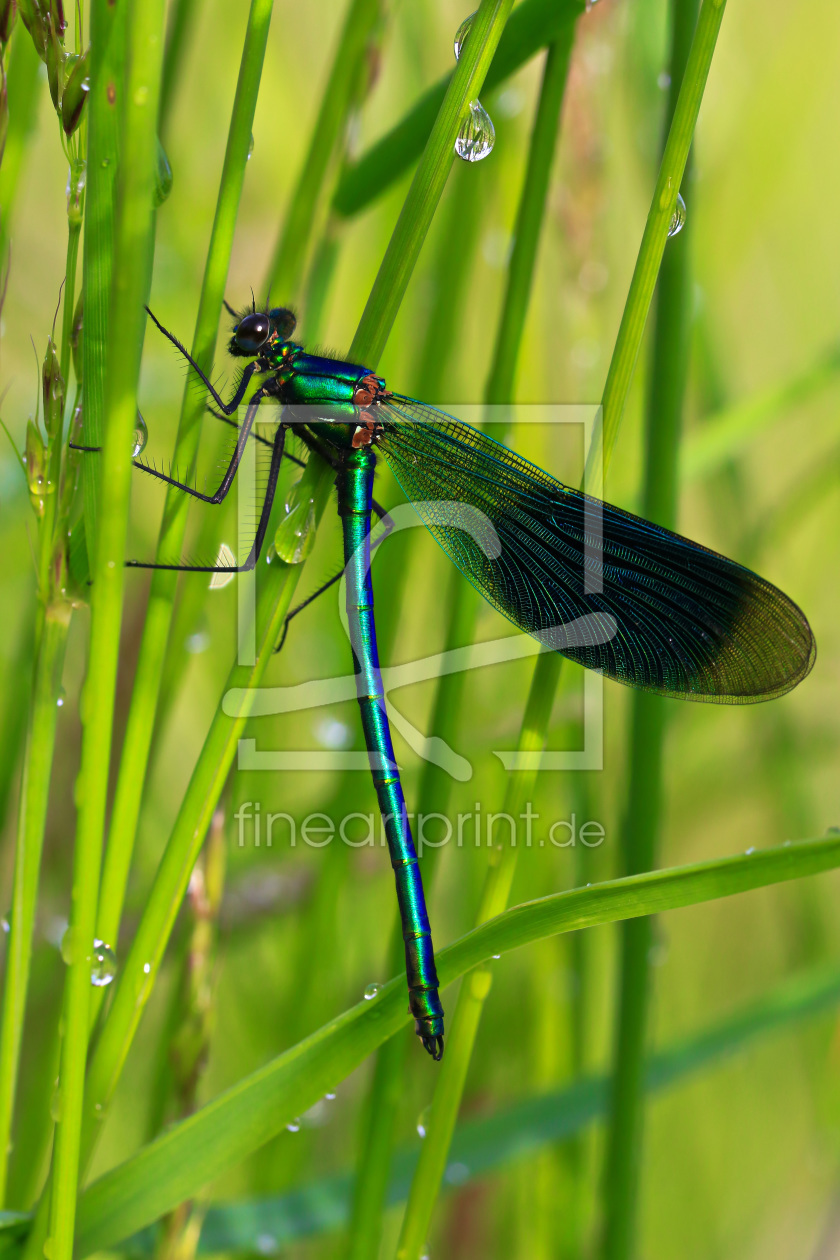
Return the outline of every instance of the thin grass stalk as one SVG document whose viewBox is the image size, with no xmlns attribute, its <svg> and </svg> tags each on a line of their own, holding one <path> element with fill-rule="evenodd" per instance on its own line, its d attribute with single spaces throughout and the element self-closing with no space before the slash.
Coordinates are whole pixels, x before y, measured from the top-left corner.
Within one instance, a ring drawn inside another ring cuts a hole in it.
<svg viewBox="0 0 840 1260">
<path fill-rule="evenodd" d="M 688 154 L 725 0 L 707 0 L 690 49 L 685 75 L 679 89 L 652 203 L 605 387 L 602 424 L 597 425 L 587 457 L 586 485 L 606 467 L 612 453 L 638 353 L 659 268 Z M 416 1260 L 424 1243 L 444 1169 L 456 1116 L 435 1104 L 409 1199 L 398 1251 L 400 1260 Z M 543 751 L 562 658 L 554 654 L 542 654 L 536 665 L 520 737 L 519 750 Z M 482 897 L 480 915 L 504 909 L 514 875 L 518 850 L 510 848 L 494 855 Z M 438 1088 L 451 1106 L 456 1098 L 446 1077 L 465 1079 L 466 1067 L 451 1056 L 443 1062 Z M 481 1005 L 482 985 L 465 990 L 464 1021 L 477 1031 L 476 1006 Z M 509 782 L 505 812 L 516 814 L 515 802 L 525 800 Z M 465 1037 L 457 1036 L 459 1054 L 468 1057 L 472 1048 Z M 460 999 L 451 1028 L 450 1041 L 462 1014 Z"/>
<path fill-rule="evenodd" d="M 115 795 L 104 868 L 98 932 L 100 938 L 116 945 L 144 787 L 179 574 L 159 569 L 153 574 Z M 192 346 L 193 359 L 206 371 L 210 371 L 244 177 L 273 4 L 273 0 L 252 0 L 203 282 Z M 173 463 L 190 471 L 195 467 L 205 407 L 204 393 L 197 394 L 188 379 L 184 391 Z M 169 559 L 182 553 L 190 498 L 172 486 L 168 488 L 156 555 L 158 559 Z"/>
<path fill-rule="evenodd" d="M 151 280 L 154 221 L 153 197 L 157 160 L 157 122 L 165 8 L 164 0 L 133 0 L 126 12 L 128 58 L 125 79 L 125 99 L 121 104 L 121 160 L 116 182 L 118 199 L 115 221 L 113 285 L 109 327 L 120 329 L 120 336 L 110 347 L 104 386 L 105 422 L 101 514 L 95 543 L 91 608 L 90 662 L 85 688 L 80 778 L 80 801 L 74 860 L 67 975 L 63 1008 L 64 1029 L 59 1074 L 59 1114 L 54 1147 L 50 1224 L 52 1260 L 72 1260 L 88 1038 L 91 987 L 90 956 L 95 933 L 117 673 L 134 431 L 147 299 Z"/>
<path fill-rule="evenodd" d="M 291 195 L 283 229 L 278 239 L 270 269 L 269 288 L 283 301 L 298 292 L 305 272 L 311 238 L 318 218 L 318 208 L 328 171 L 335 158 L 341 135 L 359 90 L 358 83 L 368 74 L 365 63 L 369 42 L 383 13 L 382 0 L 350 0 L 307 154 L 300 175 Z"/>
<path fill-rule="evenodd" d="M 453 137 L 468 115 L 470 102 L 478 95 L 512 7 L 512 0 L 482 0 L 428 141 L 423 159 L 416 172 L 369 297 L 349 353 L 351 361 L 377 364 L 383 350 L 454 160 Z M 425 224 L 423 232 L 417 230 L 419 224 Z"/>
<path fill-rule="evenodd" d="M 374 1000 L 359 1003 L 249 1077 L 241 1081 L 91 1185 L 80 1203 L 78 1255 L 110 1249 L 258 1149 L 354 1070 L 377 1045 L 408 1023 L 402 974 L 387 983 Z M 498 954 L 556 935 L 698 904 L 837 868 L 840 863 L 840 835 L 830 834 L 821 838 L 647 874 L 553 894 L 515 907 L 470 932 L 438 953 L 438 972 L 443 988 Z"/>
<path fill-rule="evenodd" d="M 287 566 L 276 562 L 266 568 L 257 606 L 257 657 L 253 667 L 234 665 L 227 682 L 229 714 L 221 709 L 213 721 L 167 845 L 91 1062 L 86 1096 L 83 1152 L 89 1158 L 151 990 L 194 864 L 226 780 L 249 714 L 250 696 L 260 684 L 275 647 L 303 566 Z M 480 92 L 485 50 L 497 39 L 508 7 L 484 0 L 480 14 L 492 13 L 492 28 L 475 18 L 483 37 L 469 40 L 459 63 L 468 70 L 465 79 L 455 78 L 415 177 L 418 192 L 409 191 L 410 218 L 403 211 L 398 228 L 409 252 L 416 259 L 437 204 L 430 190 L 442 191 L 458 131 L 469 101 Z M 360 359 L 375 369 L 374 347 L 389 330 L 388 315 L 376 304 L 365 311 L 353 344 Z M 392 295 L 387 307 L 393 320 L 411 276 L 401 258 L 388 248 L 376 281 Z M 316 521 L 320 520 L 335 475 L 322 461 L 312 457 L 303 473 L 304 488 L 314 501 Z"/>
<path fill-rule="evenodd" d="M 10 228 L 22 169 L 31 136 L 37 121 L 37 107 L 40 89 L 39 72 L 40 61 L 32 40 L 22 21 L 18 21 L 12 33 L 7 71 L 8 125 L 0 170 L 0 258 L 5 266 L 10 235 Z"/>
<path fill-rule="evenodd" d="M 56 700 L 60 686 L 71 610 L 69 605 L 61 602 L 47 609 L 34 671 L 33 690 L 21 783 L 9 936 L 5 963 L 2 1031 L 0 1035 L 0 1205 L 5 1203 L 8 1162 L 32 949 L 32 942 L 58 710 Z"/>
<path fill-rule="evenodd" d="M 183 71 L 189 44 L 194 31 L 199 6 L 197 0 L 174 0 L 168 18 L 159 111 L 159 133 L 164 142 L 167 138 L 173 103 Z"/>
<path fill-rule="evenodd" d="M 628 1260 L 634 1254 L 643 1121 L 652 921 L 645 918 L 623 925 L 612 1090 L 605 1161 L 603 1257 L 607 1260 Z M 658 284 L 646 426 L 643 516 L 670 529 L 676 526 L 679 473 L 679 447 L 691 325 L 690 222 L 665 250 Z M 657 697 L 637 691 L 632 696 L 629 765 L 629 792 L 623 830 L 625 871 L 630 875 L 654 868 L 657 862 L 663 793 L 663 751 L 667 706 Z M 670 63 L 671 87 L 667 113 L 673 116 L 697 18 L 697 0 L 675 0 L 671 5 L 672 41 Z M 691 170 L 687 163 L 684 184 L 687 188 Z"/>
<path fill-rule="evenodd" d="M 727 0 L 703 0 L 661 163 L 652 201 L 606 380 L 602 402 L 602 420 L 588 454 L 587 469 L 588 485 L 599 471 L 606 474 L 635 368 L 668 234 L 685 168 Z"/>
<path fill-rule="evenodd" d="M 514 372 L 523 332 L 573 36 L 571 27 L 549 51 L 532 134 L 514 235 L 515 244 L 511 259 L 486 396 L 488 403 L 510 399 Z M 361 1260 L 375 1252 L 380 1237 L 399 1093 L 393 1086 L 391 1074 L 404 1072 L 405 1044 L 402 1033 L 379 1049 L 369 1100 L 354 1192 L 347 1260 Z M 418 391 L 426 400 L 441 401 L 443 370 L 456 333 L 460 291 L 466 278 L 476 237 L 478 211 L 476 171 L 459 172 L 463 195 L 452 198 L 449 220 L 440 247 L 438 299 L 430 319 L 418 375 Z M 445 651 L 472 641 L 478 601 L 473 589 L 454 569 L 450 576 Z M 465 675 L 453 672 L 437 680 L 429 729 L 450 744 L 455 740 Z M 450 792 L 450 778 L 430 761 L 424 764 L 417 794 L 426 814 L 445 814 Z M 403 945 L 399 928 L 395 923 L 388 955 L 393 969 L 399 968 Z M 422 854 L 423 879 L 428 891 L 434 874 L 438 849 Z"/>
<path fill-rule="evenodd" d="M 84 332 L 82 349 L 84 390 L 84 444 L 102 448 L 104 436 L 104 391 L 114 245 L 115 181 L 118 161 L 118 108 L 115 84 L 122 83 L 125 52 L 125 8 L 118 8 L 106 0 L 92 0 L 90 11 L 91 68 L 87 110 L 87 180 L 84 225 L 84 257 L 82 287 L 84 318 Z M 84 526 L 89 562 L 93 565 L 103 467 L 100 457 L 83 460 Z"/>
</svg>

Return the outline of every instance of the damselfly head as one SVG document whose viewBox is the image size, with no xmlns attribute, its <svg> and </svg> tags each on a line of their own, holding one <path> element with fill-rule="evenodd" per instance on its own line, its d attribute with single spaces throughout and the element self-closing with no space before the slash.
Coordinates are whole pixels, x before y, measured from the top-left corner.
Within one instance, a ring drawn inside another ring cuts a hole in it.
<svg viewBox="0 0 840 1260">
<path fill-rule="evenodd" d="M 272 308 L 267 311 L 248 310 L 241 315 L 234 327 L 233 334 L 229 343 L 229 351 L 232 356 L 253 358 L 259 356 L 269 348 L 284 342 L 290 337 L 296 325 L 296 318 L 293 312 L 287 308 Z"/>
</svg>

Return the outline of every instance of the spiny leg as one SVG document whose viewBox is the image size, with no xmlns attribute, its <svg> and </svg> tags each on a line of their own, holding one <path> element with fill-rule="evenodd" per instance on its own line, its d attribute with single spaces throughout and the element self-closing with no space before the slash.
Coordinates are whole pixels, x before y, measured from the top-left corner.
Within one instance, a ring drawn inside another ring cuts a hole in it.
<svg viewBox="0 0 840 1260">
<path fill-rule="evenodd" d="M 272 445 L 272 456 L 265 496 L 262 507 L 256 535 L 248 557 L 244 563 L 239 565 L 196 565 L 184 563 L 172 563 L 128 561 L 126 566 L 147 569 L 159 569 L 182 572 L 221 573 L 236 573 L 250 571 L 255 567 L 261 552 L 274 500 L 279 472 L 283 456 L 286 433 L 286 425 L 280 423 Z"/>
<path fill-rule="evenodd" d="M 217 491 L 211 495 L 206 495 L 176 478 L 169 476 L 140 460 L 134 460 L 134 466 L 154 477 L 181 490 L 185 493 L 206 503 L 217 505 L 223 501 L 229 491 L 238 470 L 260 401 L 265 395 L 265 391 L 261 386 L 251 399 L 242 425 L 239 429 L 239 436 L 227 470 Z"/>
<path fill-rule="evenodd" d="M 228 416 L 232 415 L 238 408 L 244 397 L 251 378 L 256 370 L 256 363 L 249 364 L 245 369 L 235 392 L 229 403 L 225 403 L 208 378 L 178 338 L 162 325 L 147 305 L 146 311 L 158 329 L 180 352 L 197 374 L 218 407 Z"/>
<path fill-rule="evenodd" d="M 240 426 L 236 420 L 219 412 L 208 406 L 207 411 L 216 418 L 226 424 L 239 430 Z M 273 439 L 264 437 L 252 429 L 250 436 L 257 442 L 268 447 L 273 447 Z M 288 451 L 284 451 L 284 458 L 302 468 L 306 466 L 306 462 L 300 459 Z M 91 449 L 100 449 L 98 448 L 88 448 Z"/>
</svg>

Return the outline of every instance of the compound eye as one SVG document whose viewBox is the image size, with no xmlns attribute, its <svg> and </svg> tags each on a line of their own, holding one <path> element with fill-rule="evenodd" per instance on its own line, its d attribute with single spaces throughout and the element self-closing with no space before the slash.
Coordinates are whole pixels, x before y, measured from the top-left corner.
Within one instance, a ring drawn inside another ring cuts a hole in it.
<svg viewBox="0 0 840 1260">
<path fill-rule="evenodd" d="M 262 313 L 252 313 L 241 319 L 235 330 L 235 340 L 240 349 L 247 354 L 257 354 L 268 338 L 270 333 L 270 322 L 268 316 Z"/>
</svg>

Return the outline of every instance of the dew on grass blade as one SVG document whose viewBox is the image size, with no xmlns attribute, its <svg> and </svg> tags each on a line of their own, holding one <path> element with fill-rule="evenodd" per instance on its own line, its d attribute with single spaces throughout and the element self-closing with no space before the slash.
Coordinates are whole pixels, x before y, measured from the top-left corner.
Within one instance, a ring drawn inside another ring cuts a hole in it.
<svg viewBox="0 0 840 1260">
<path fill-rule="evenodd" d="M 427 1105 L 421 1112 L 416 1125 L 416 1130 L 420 1138 L 424 1139 L 427 1134 L 430 1119 L 431 1105 Z"/>
<path fill-rule="evenodd" d="M 109 944 L 95 938 L 93 945 L 93 951 L 91 961 L 91 984 L 97 987 L 105 987 L 111 983 L 115 977 L 117 966 L 116 954 Z"/>
<path fill-rule="evenodd" d="M 301 1124 L 300 1118 L 296 1117 L 285 1126 L 287 1130 L 292 1133 L 296 1133 L 300 1130 Z"/>
<path fill-rule="evenodd" d="M 364 993 L 364 1000 L 372 1000 L 380 992 L 382 985 L 374 982 L 366 986 Z"/>
<path fill-rule="evenodd" d="M 147 444 L 148 436 L 148 430 L 143 417 L 138 407 L 136 416 L 133 439 L 133 443 L 132 458 L 137 458 L 142 452 Z"/>
<path fill-rule="evenodd" d="M 246 160 L 250 161 L 252 155 L 254 150 L 254 137 L 252 132 L 250 138 L 249 145 Z"/>
<path fill-rule="evenodd" d="M 492 121 L 484 108 L 477 99 L 469 104 L 469 115 L 460 128 L 455 144 L 455 152 L 461 159 L 472 163 L 480 161 L 487 157 L 492 150 L 495 142 L 495 130 Z"/>
<path fill-rule="evenodd" d="M 492 151 L 495 141 L 495 130 L 492 121 L 481 103 L 477 99 L 470 102 L 468 115 L 462 124 L 455 143 L 455 152 L 461 159 L 472 163 L 483 160 Z M 474 12 L 462 22 L 456 33 L 454 43 L 454 53 L 456 61 L 459 59 L 475 16 Z"/>
<path fill-rule="evenodd" d="M 674 211 L 670 223 L 668 231 L 668 236 L 673 237 L 679 234 L 685 224 L 686 216 L 686 206 L 682 196 L 678 194 Z"/>
<path fill-rule="evenodd" d="M 313 549 L 315 540 L 315 503 L 309 490 L 299 479 L 289 489 L 285 503 L 285 515 L 278 526 L 274 541 L 277 557 L 288 564 L 300 564 L 307 558 Z"/>
</svg>

